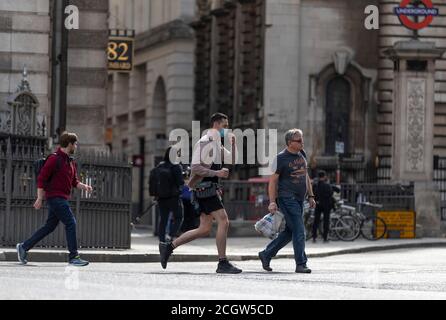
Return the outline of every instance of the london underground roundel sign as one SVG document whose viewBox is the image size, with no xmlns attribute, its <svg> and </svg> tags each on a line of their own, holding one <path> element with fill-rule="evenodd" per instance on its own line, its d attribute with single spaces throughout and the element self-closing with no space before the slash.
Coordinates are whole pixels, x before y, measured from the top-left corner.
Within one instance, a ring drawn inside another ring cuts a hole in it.
<svg viewBox="0 0 446 320">
<path fill-rule="evenodd" d="M 402 0 L 400 6 L 395 8 L 395 13 L 399 18 L 402 24 L 406 27 L 413 30 L 419 30 L 428 27 L 432 22 L 435 16 L 438 16 L 439 12 L 438 8 L 434 8 L 432 0 L 420 0 L 421 4 L 425 7 L 407 7 L 411 4 L 412 0 Z M 411 20 L 408 16 L 420 17 L 424 17 L 424 19 L 418 22 Z"/>
</svg>

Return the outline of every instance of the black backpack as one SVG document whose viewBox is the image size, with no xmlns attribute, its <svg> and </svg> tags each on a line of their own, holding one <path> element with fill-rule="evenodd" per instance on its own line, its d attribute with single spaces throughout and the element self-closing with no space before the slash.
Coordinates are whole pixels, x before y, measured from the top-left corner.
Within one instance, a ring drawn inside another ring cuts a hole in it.
<svg viewBox="0 0 446 320">
<path fill-rule="evenodd" d="M 158 166 L 151 170 L 149 178 L 149 192 L 150 196 L 161 198 L 168 198 L 177 196 L 180 194 L 179 189 L 175 182 L 172 170 L 173 165 L 161 162 Z"/>
<path fill-rule="evenodd" d="M 60 170 L 62 161 L 61 157 L 56 154 L 58 153 L 54 153 L 49 155 L 48 156 L 34 161 L 33 165 L 34 169 L 35 177 L 36 184 L 41 171 L 49 157 L 53 155 L 57 157 L 56 168 L 56 170 L 54 171 L 46 182 L 46 186 L 48 186 L 52 178 L 55 174 L 56 172 Z"/>
</svg>

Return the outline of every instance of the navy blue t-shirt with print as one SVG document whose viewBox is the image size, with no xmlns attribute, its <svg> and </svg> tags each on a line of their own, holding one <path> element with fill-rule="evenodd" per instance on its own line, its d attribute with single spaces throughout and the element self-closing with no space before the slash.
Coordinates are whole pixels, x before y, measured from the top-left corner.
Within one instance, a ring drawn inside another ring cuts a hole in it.
<svg viewBox="0 0 446 320">
<path fill-rule="evenodd" d="M 275 173 L 279 174 L 278 189 L 278 197 L 291 197 L 296 196 L 299 201 L 304 201 L 307 190 L 306 182 L 307 166 L 307 162 L 304 156 L 299 152 L 298 154 L 294 154 L 285 149 L 276 156 L 275 161 L 273 165 L 276 165 Z"/>
</svg>

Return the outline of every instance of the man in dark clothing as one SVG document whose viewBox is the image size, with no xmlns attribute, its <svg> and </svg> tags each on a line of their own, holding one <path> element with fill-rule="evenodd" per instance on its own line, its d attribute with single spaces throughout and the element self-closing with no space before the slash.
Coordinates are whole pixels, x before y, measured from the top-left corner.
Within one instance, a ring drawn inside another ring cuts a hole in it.
<svg viewBox="0 0 446 320">
<path fill-rule="evenodd" d="M 23 243 L 17 244 L 18 259 L 23 264 L 27 264 L 27 252 L 30 250 L 40 241 L 55 230 L 60 220 L 65 226 L 67 243 L 69 252 L 69 264 L 75 266 L 85 266 L 89 264 L 88 261 L 82 260 L 77 252 L 76 220 L 69 206 L 68 200 L 69 200 L 72 188 L 82 189 L 89 193 L 93 191 L 91 186 L 81 183 L 77 177 L 77 169 L 72 157 L 78 145 L 78 137 L 74 134 L 65 132 L 60 137 L 60 147 L 55 154 L 49 156 L 41 170 L 37 181 L 38 187 L 37 194 L 37 199 L 33 207 L 38 211 L 42 206 L 43 199 L 45 196 L 48 207 L 48 218 L 46 224 L 40 229 L 29 239 Z"/>
<path fill-rule="evenodd" d="M 328 242 L 329 224 L 330 212 L 333 206 L 333 202 L 332 200 L 333 194 L 333 190 L 331 185 L 327 181 L 327 177 L 325 171 L 320 171 L 318 174 L 318 180 L 317 184 L 313 188 L 315 195 L 316 205 L 315 214 L 315 218 L 313 226 L 312 233 L 313 242 L 316 242 L 318 228 L 319 226 L 321 216 L 322 212 L 324 217 L 324 221 L 323 236 L 324 242 Z"/>
<path fill-rule="evenodd" d="M 158 231 L 158 235 L 160 243 L 166 243 L 166 229 L 171 211 L 173 220 L 169 229 L 169 240 L 176 238 L 183 222 L 183 204 L 180 198 L 182 185 L 184 185 L 184 181 L 182 173 L 182 167 L 178 164 L 173 164 L 170 158 L 172 147 L 169 147 L 166 151 L 163 162 L 158 166 L 164 166 L 170 170 L 171 178 L 169 181 L 171 192 L 167 197 L 161 197 L 157 198 L 160 214 L 160 221 Z"/>
</svg>

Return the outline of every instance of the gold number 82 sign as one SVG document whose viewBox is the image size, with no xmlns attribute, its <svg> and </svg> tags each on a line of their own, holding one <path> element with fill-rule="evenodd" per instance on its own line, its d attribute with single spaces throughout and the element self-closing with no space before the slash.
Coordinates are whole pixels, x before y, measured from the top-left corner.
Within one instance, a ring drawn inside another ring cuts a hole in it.
<svg viewBox="0 0 446 320">
<path fill-rule="evenodd" d="M 121 37 L 111 37 L 109 39 L 107 51 L 108 65 L 108 70 L 125 71 L 132 71 L 133 67 L 133 52 L 134 48 L 133 43 L 133 39 L 129 38 Z"/>
</svg>

